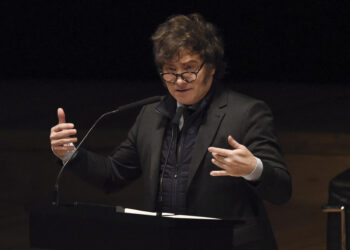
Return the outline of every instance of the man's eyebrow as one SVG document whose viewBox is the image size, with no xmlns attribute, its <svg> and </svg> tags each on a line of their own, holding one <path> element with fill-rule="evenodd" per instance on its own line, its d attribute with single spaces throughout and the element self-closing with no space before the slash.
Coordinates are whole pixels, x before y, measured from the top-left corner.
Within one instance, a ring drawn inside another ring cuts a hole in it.
<svg viewBox="0 0 350 250">
<path fill-rule="evenodd" d="M 196 60 L 190 60 L 190 61 L 182 63 L 183 64 L 190 64 L 194 63 L 198 64 L 201 63 Z"/>
<path fill-rule="evenodd" d="M 173 64 L 165 64 L 164 63 L 163 68 L 174 68 L 177 67 Z"/>
</svg>

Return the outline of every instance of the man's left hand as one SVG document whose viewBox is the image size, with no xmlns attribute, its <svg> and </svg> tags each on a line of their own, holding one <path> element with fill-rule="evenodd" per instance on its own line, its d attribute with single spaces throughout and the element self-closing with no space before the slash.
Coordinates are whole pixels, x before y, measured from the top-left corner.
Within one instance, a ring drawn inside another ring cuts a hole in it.
<svg viewBox="0 0 350 250">
<path fill-rule="evenodd" d="M 211 162 L 223 170 L 216 171 L 211 171 L 209 175 L 216 176 L 232 176 L 239 177 L 247 175 L 251 173 L 255 169 L 257 162 L 256 158 L 254 156 L 245 146 L 240 144 L 236 141 L 229 135 L 228 140 L 229 145 L 233 148 L 233 150 L 214 147 L 209 147 L 208 151 L 212 153 L 213 158 Z"/>
</svg>

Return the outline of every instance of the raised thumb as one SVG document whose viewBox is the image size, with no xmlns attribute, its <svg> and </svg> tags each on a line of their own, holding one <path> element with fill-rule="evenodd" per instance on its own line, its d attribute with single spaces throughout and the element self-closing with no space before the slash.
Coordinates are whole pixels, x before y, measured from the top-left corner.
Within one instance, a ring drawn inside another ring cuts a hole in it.
<svg viewBox="0 0 350 250">
<path fill-rule="evenodd" d="M 64 123 L 66 122 L 64 110 L 62 108 L 58 108 L 57 112 L 58 120 L 59 124 Z"/>
</svg>

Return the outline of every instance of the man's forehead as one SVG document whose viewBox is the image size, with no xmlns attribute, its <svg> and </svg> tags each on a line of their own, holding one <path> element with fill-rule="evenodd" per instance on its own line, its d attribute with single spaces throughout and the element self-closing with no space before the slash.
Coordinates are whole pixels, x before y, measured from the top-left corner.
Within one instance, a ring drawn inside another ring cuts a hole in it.
<svg viewBox="0 0 350 250">
<path fill-rule="evenodd" d="M 198 53 L 188 49 L 182 49 L 177 53 L 168 61 L 164 63 L 165 65 L 168 64 L 175 64 L 179 63 L 183 64 L 187 63 L 196 62 L 200 63 L 202 60 L 199 54 Z"/>
</svg>

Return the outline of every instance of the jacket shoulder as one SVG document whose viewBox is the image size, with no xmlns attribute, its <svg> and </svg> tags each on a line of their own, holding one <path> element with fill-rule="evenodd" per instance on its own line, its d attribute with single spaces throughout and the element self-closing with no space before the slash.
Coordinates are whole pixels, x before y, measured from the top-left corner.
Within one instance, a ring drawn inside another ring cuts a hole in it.
<svg viewBox="0 0 350 250">
<path fill-rule="evenodd" d="M 255 106 L 260 106 L 269 109 L 268 105 L 263 101 L 261 100 L 247 95 L 233 90 L 227 87 L 225 87 L 220 89 L 220 93 L 221 93 L 219 98 L 225 98 L 226 103 L 228 108 L 231 109 L 238 109 L 243 112 Z"/>
</svg>

